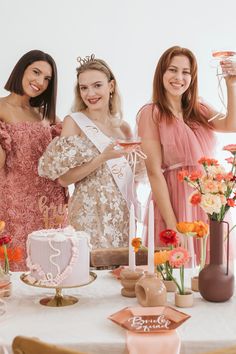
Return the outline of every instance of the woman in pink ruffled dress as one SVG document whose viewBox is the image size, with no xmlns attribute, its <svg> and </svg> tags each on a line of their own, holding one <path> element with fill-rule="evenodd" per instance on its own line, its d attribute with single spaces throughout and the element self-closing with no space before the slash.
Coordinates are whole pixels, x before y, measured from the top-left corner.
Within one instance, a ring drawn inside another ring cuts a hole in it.
<svg viewBox="0 0 236 354">
<path fill-rule="evenodd" d="M 21 57 L 15 66 L 5 86 L 6 90 L 10 91 L 9 95 L 0 99 L 0 216 L 0 220 L 4 220 L 6 224 L 5 231 L 13 237 L 11 248 L 17 247 L 23 249 L 23 259 L 19 262 L 10 265 L 10 270 L 25 270 L 26 246 L 26 241 L 28 234 L 35 230 L 50 227 L 55 227 L 64 222 L 65 218 L 66 190 L 56 182 L 40 177 L 37 172 L 38 160 L 54 136 L 60 135 L 60 127 L 55 124 L 55 113 L 57 82 L 57 72 L 55 62 L 51 56 L 38 50 L 32 50 Z"/>
<path fill-rule="evenodd" d="M 194 190 L 185 183 L 181 183 L 177 178 L 178 172 L 183 169 L 188 171 L 199 169 L 198 161 L 202 156 L 213 157 L 215 142 L 214 131 L 227 132 L 236 132 L 236 64 L 229 60 L 220 62 L 224 73 L 228 96 L 228 112 L 225 117 L 207 104 L 199 101 L 197 94 L 197 65 L 195 57 L 191 51 L 185 48 L 174 46 L 165 51 L 162 55 L 156 67 L 153 83 L 152 103 L 141 108 L 138 115 L 138 133 L 142 138 L 142 149 L 147 156 L 146 165 L 152 192 L 150 198 L 154 200 L 155 210 L 155 240 L 156 246 L 160 246 L 159 233 L 165 228 L 176 229 L 176 223 L 182 221 L 193 221 L 198 220 L 207 221 L 207 216 L 199 206 L 192 206 L 189 202 L 189 196 Z M 193 263 L 194 264 L 196 254 L 198 263 L 200 253 L 198 241 L 190 237 L 187 240 Z M 182 244 L 184 241 L 179 234 Z"/>
</svg>

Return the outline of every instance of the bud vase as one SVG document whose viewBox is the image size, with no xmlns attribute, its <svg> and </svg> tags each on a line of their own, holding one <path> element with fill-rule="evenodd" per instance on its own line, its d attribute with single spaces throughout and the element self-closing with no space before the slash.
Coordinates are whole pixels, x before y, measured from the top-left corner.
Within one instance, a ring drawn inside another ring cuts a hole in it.
<svg viewBox="0 0 236 354">
<path fill-rule="evenodd" d="M 223 221 L 218 221 L 210 220 L 210 263 L 203 268 L 199 274 L 199 291 L 203 298 L 208 301 L 217 302 L 223 302 L 228 300 L 232 297 L 234 290 L 234 275 L 230 272 L 229 267 L 229 226 L 227 222 Z M 224 240 L 223 227 L 225 223 L 228 229 L 227 236 L 227 254 L 226 265 L 223 264 L 223 246 Z"/>
<path fill-rule="evenodd" d="M 163 282 L 158 276 L 156 273 L 151 273 L 145 272 L 145 273 L 137 282 L 135 286 L 135 291 L 137 299 L 140 305 L 146 307 L 165 306 L 167 301 L 167 297 L 166 290 L 165 286 Z"/>
<path fill-rule="evenodd" d="M 10 274 L 2 274 L 4 275 L 0 275 L 0 298 L 7 297 L 9 297 L 11 295 L 12 287 L 10 276 Z"/>
</svg>

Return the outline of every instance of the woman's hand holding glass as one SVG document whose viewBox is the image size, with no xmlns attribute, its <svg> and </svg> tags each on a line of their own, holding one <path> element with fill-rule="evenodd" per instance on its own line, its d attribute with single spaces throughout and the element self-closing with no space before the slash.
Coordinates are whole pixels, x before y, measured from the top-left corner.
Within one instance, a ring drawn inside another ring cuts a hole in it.
<svg viewBox="0 0 236 354">
<path fill-rule="evenodd" d="M 103 157 L 104 162 L 109 160 L 111 159 L 120 158 L 120 157 L 128 155 L 132 150 L 131 148 L 123 148 L 119 146 L 118 145 L 115 141 L 114 143 L 109 144 L 104 150 L 101 154 L 102 159 Z"/>
<path fill-rule="evenodd" d="M 222 70 L 222 73 L 227 83 L 236 83 L 236 60 L 232 60 L 229 59 L 225 60 L 220 61 L 220 65 Z"/>
</svg>

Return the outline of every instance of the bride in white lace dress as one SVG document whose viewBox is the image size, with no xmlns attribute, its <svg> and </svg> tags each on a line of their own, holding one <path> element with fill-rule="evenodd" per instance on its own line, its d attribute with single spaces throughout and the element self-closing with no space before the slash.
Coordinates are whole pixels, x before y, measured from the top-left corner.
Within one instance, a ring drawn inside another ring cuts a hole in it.
<svg viewBox="0 0 236 354">
<path fill-rule="evenodd" d="M 77 82 L 75 90 L 75 103 L 73 109 L 74 113 L 65 117 L 61 137 L 53 140 L 39 162 L 39 174 L 53 180 L 58 179 L 62 187 L 75 183 L 75 189 L 69 203 L 69 223 L 77 230 L 82 230 L 90 233 L 93 249 L 100 248 L 126 247 L 128 243 L 129 217 L 129 204 L 132 197 L 132 172 L 125 157 L 131 149 L 117 149 L 115 139 L 126 139 L 132 136 L 131 130 L 128 124 L 121 119 L 120 99 L 115 78 L 111 70 L 103 60 L 97 59 L 93 56 L 83 59 L 79 58 L 80 65 L 77 69 Z"/>
</svg>

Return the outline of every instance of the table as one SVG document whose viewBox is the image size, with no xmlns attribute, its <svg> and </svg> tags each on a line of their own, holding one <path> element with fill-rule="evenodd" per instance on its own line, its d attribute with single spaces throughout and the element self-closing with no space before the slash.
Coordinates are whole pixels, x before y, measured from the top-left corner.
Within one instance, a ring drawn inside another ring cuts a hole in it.
<svg viewBox="0 0 236 354">
<path fill-rule="evenodd" d="M 137 306 L 137 298 L 126 298 L 120 295 L 121 283 L 108 271 L 97 271 L 97 279 L 92 283 L 83 287 L 63 290 L 63 294 L 69 294 L 79 297 L 79 302 L 71 306 L 53 308 L 40 305 L 39 300 L 49 294 L 54 295 L 55 291 L 51 289 L 35 288 L 24 284 L 20 279 L 20 273 L 13 273 L 13 296 L 7 300 L 7 314 L 0 317 L 0 336 L 9 349 L 13 339 L 17 334 L 32 337 L 37 337 L 44 341 L 73 348 L 92 354 L 126 354 L 126 334 L 124 329 L 107 319 L 109 315 L 127 306 Z M 194 293 L 195 300 L 193 308 L 179 309 L 193 316 L 178 328 L 181 338 L 181 354 L 199 354 L 217 348 L 236 345 L 236 300 L 235 296 L 225 303 L 210 303 L 202 299 L 199 293 Z M 168 305 L 174 306 L 174 293 L 168 293 Z"/>
</svg>

